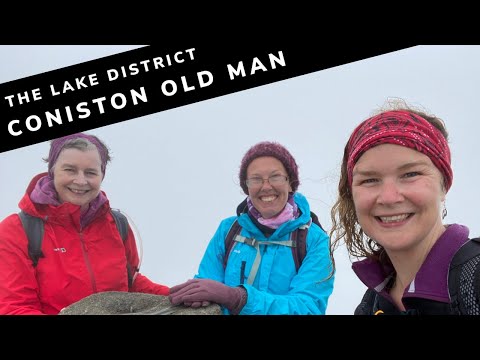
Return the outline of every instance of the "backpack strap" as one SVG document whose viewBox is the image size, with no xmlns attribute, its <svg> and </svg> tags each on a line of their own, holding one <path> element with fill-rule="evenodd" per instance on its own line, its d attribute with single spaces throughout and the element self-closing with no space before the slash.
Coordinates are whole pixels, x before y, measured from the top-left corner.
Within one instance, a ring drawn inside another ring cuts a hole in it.
<svg viewBox="0 0 480 360">
<path fill-rule="evenodd" d="M 325 233 L 326 231 L 321 224 L 319 220 L 317 215 L 312 211 L 310 213 L 311 218 L 311 222 L 317 224 Z"/>
<path fill-rule="evenodd" d="M 39 258 L 43 258 L 45 256 L 41 250 L 42 243 L 44 232 L 44 220 L 41 218 L 33 216 L 21 210 L 18 214 L 22 224 L 28 240 L 28 252 L 31 259 L 34 267 L 36 267 L 38 263 Z"/>
<path fill-rule="evenodd" d="M 239 235 L 241 231 L 241 227 L 239 223 L 238 222 L 238 217 L 232 224 L 226 236 L 224 241 L 225 247 L 225 253 L 223 259 L 223 266 L 225 270 L 227 263 L 227 262 L 234 245 L 234 238 L 238 235 Z"/>
<path fill-rule="evenodd" d="M 292 253 L 296 268 L 297 273 L 306 255 L 306 239 L 308 232 L 309 227 L 311 226 L 312 220 L 310 222 L 299 227 L 299 228 L 292 232 L 291 237 L 292 243 Z"/>
<path fill-rule="evenodd" d="M 297 273 L 306 255 L 306 239 L 309 227 L 310 227 L 312 222 L 316 223 L 321 227 L 318 222 L 316 215 L 312 213 L 312 218 L 308 224 L 303 225 L 291 233 L 290 241 L 282 241 L 277 244 L 291 247 Z M 240 236 L 241 228 L 237 218 L 232 224 L 225 238 L 225 254 L 223 260 L 223 267 L 226 268 L 227 261 L 234 246 L 235 242 L 245 243 L 256 248 L 256 245 L 277 243 L 275 242 L 266 241 L 260 242 L 254 239 L 247 238 Z M 260 253 L 258 247 L 256 261 L 258 260 L 257 268 L 252 268 L 254 271 L 254 277 L 258 269 L 259 264 L 261 257 L 257 258 Z"/>
<path fill-rule="evenodd" d="M 292 252 L 297 272 L 299 269 L 306 255 L 307 250 L 306 247 L 306 240 L 309 229 L 312 223 L 317 224 L 325 233 L 325 230 L 319 221 L 318 217 L 315 213 L 311 211 L 310 213 L 311 219 L 309 223 L 302 226 L 292 233 L 292 239 L 295 243 L 292 248 Z"/>
<path fill-rule="evenodd" d="M 241 235 L 237 235 L 234 240 L 234 241 L 246 244 L 255 248 L 257 253 L 250 271 L 249 275 L 247 279 L 247 283 L 251 285 L 254 281 L 260 264 L 261 262 L 261 258 L 260 245 L 271 245 L 273 244 L 292 247 L 293 245 L 293 240 L 283 241 L 260 241 L 253 238 L 247 238 Z"/>
<path fill-rule="evenodd" d="M 44 256 L 41 250 L 41 245 L 44 233 L 44 220 L 38 217 L 33 216 L 21 210 L 18 214 L 28 239 L 29 239 L 29 254 L 31 255 L 32 259 L 36 257 L 35 266 L 38 262 L 38 258 Z M 125 242 L 128 236 L 128 221 L 125 215 L 116 209 L 111 209 L 112 214 L 123 241 Z"/>
<path fill-rule="evenodd" d="M 111 212 L 114 219 L 119 232 L 121 236 L 124 243 L 125 243 L 128 236 L 128 221 L 126 217 L 120 210 L 116 209 L 111 209 Z"/>
<path fill-rule="evenodd" d="M 120 234 L 124 244 L 124 246 L 128 237 L 128 219 L 120 210 L 116 209 L 111 209 L 111 213 L 115 221 L 118 230 Z M 128 284 L 130 290 L 133 284 L 133 278 L 134 272 L 131 266 L 127 259 L 127 268 Z"/>
<path fill-rule="evenodd" d="M 45 257 L 41 249 L 44 235 L 44 220 L 41 218 L 33 216 L 21 210 L 18 214 L 27 237 L 28 241 L 28 252 L 34 267 L 36 267 L 39 259 Z M 118 210 L 112 208 L 111 212 L 123 241 L 125 243 L 128 236 L 128 221 L 125 215 Z M 133 272 L 131 266 L 127 260 L 127 271 L 129 288 L 131 288 L 133 281 Z"/>
<path fill-rule="evenodd" d="M 383 311 L 379 309 L 378 299 L 378 295 L 376 291 L 372 289 L 367 289 L 360 303 L 356 308 L 353 315 L 379 315 L 383 314 Z"/>
<path fill-rule="evenodd" d="M 475 238 L 466 242 L 455 254 L 450 264 L 448 276 L 448 283 L 451 306 L 454 314 L 461 315 L 480 315 L 480 238 Z"/>
</svg>

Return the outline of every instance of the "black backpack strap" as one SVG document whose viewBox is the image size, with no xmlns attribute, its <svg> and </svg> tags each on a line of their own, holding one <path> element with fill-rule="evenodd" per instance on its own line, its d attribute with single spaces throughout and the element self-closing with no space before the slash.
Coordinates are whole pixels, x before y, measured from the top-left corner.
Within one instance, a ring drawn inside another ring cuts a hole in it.
<svg viewBox="0 0 480 360">
<path fill-rule="evenodd" d="M 230 228 L 229 231 L 226 236 L 224 241 L 225 247 L 225 252 L 223 260 L 223 265 L 225 270 L 227 263 L 231 251 L 232 251 L 234 244 L 234 240 L 236 236 L 240 234 L 241 230 L 241 227 L 239 223 L 238 224 L 238 219 L 235 219 Z"/>
<path fill-rule="evenodd" d="M 292 243 L 293 243 L 291 248 L 293 257 L 295 264 L 297 273 L 306 255 L 306 239 L 308 231 L 308 227 L 304 226 L 299 228 L 292 232 L 291 237 Z"/>
<path fill-rule="evenodd" d="M 115 209 L 111 209 L 111 212 L 114 219 L 119 232 L 121 236 L 124 243 L 125 243 L 128 236 L 128 221 L 125 215 L 119 210 Z"/>
<path fill-rule="evenodd" d="M 448 283 L 451 306 L 454 314 L 461 315 L 480 315 L 480 238 L 474 238 L 464 244 L 455 254 L 450 264 L 448 279 Z"/>
<path fill-rule="evenodd" d="M 315 213 L 311 211 L 310 214 L 311 218 L 313 223 L 317 224 L 324 232 L 326 232 L 325 230 L 319 221 L 318 217 Z"/>
<path fill-rule="evenodd" d="M 306 255 L 306 240 L 309 228 L 312 222 L 318 225 L 321 229 L 325 231 L 321 225 L 316 214 L 311 211 L 311 220 L 308 224 L 303 226 L 292 232 L 291 236 L 292 246 L 291 248 L 297 273 Z M 236 219 L 232 225 L 225 239 L 225 253 L 223 261 L 224 268 L 226 268 L 227 261 L 234 244 L 234 240 L 236 236 L 240 234 L 241 227 L 238 223 L 238 219 Z"/>
<path fill-rule="evenodd" d="M 306 225 L 302 226 L 292 233 L 291 238 L 295 245 L 292 247 L 292 251 L 297 273 L 306 255 L 307 250 L 306 249 L 306 241 L 308 230 L 312 223 L 316 224 L 324 231 L 325 231 L 320 223 L 316 214 L 312 212 L 310 212 L 311 217 L 311 221 Z"/>
<path fill-rule="evenodd" d="M 43 258 L 44 254 L 41 250 L 44 233 L 44 220 L 40 218 L 28 214 L 21 210 L 18 214 L 22 224 L 28 240 L 28 252 L 34 267 L 37 266 L 39 258 Z M 111 209 L 111 212 L 123 241 L 125 243 L 128 236 L 128 218 L 118 210 Z M 129 286 L 131 288 L 133 281 L 133 272 L 129 263 L 127 261 L 127 270 Z"/>
<path fill-rule="evenodd" d="M 18 214 L 21 221 L 28 240 L 28 252 L 31 259 L 34 267 L 36 267 L 39 259 L 40 258 L 45 256 L 41 250 L 44 232 L 44 222 L 41 218 L 30 215 L 26 213 L 22 209 Z"/>
<path fill-rule="evenodd" d="M 125 244 L 128 237 L 128 220 L 124 214 L 119 210 L 115 209 L 111 209 L 111 213 L 115 221 L 116 225 L 124 243 Z M 130 263 L 127 260 L 127 268 L 128 284 L 129 288 L 131 288 L 133 284 L 133 278 L 134 272 Z"/>
<path fill-rule="evenodd" d="M 356 308 L 353 315 L 378 315 L 383 314 L 378 307 L 378 296 L 377 292 L 371 289 L 367 289 L 360 303 Z"/>
</svg>

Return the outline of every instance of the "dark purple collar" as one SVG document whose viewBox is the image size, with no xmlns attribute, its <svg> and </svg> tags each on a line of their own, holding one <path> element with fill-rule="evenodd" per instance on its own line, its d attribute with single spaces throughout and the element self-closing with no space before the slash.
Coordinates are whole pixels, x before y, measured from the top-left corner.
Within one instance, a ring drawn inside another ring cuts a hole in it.
<svg viewBox="0 0 480 360">
<path fill-rule="evenodd" d="M 424 298 L 442 302 L 450 302 L 449 298 L 447 282 L 450 261 L 457 250 L 468 240 L 469 232 L 468 227 L 458 224 L 451 224 L 435 243 L 416 275 L 414 279 L 405 290 L 404 297 L 411 297 Z M 394 269 L 391 267 L 383 266 L 379 263 L 370 259 L 366 259 L 352 263 L 352 268 L 361 281 L 369 288 L 374 289 L 385 297 L 390 298 L 385 288 L 393 275 Z"/>
</svg>

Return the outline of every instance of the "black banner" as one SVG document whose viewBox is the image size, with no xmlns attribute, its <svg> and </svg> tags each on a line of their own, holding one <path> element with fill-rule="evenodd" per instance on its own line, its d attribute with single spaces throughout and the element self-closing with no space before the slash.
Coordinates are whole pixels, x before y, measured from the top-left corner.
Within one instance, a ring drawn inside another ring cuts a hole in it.
<svg viewBox="0 0 480 360">
<path fill-rule="evenodd" d="M 346 46 L 340 50 L 327 44 L 316 47 L 306 47 L 295 44 L 266 44 L 262 46 L 246 46 L 220 44 L 215 47 L 186 42 L 174 47 L 168 47 L 153 45 L 5 83 L 0 84 L 0 110 L 2 122 L 0 152 L 11 150 L 77 132 L 84 131 L 236 92 L 383 54 L 413 46 L 409 44 L 382 47 L 364 45 Z"/>
</svg>

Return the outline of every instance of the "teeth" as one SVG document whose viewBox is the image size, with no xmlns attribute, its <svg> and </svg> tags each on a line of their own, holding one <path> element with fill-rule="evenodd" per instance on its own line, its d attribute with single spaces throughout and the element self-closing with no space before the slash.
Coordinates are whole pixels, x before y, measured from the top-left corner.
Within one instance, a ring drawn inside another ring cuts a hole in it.
<svg viewBox="0 0 480 360">
<path fill-rule="evenodd" d="M 69 190 L 77 194 L 83 194 L 87 192 L 87 190 L 81 190 L 71 189 Z"/>
<path fill-rule="evenodd" d="M 399 222 L 404 220 L 410 215 L 408 214 L 401 214 L 403 215 L 387 216 L 380 217 L 381 221 L 387 223 L 395 222 Z"/>
<path fill-rule="evenodd" d="M 262 197 L 261 200 L 265 202 L 270 202 L 275 200 L 276 196 L 268 196 L 266 197 Z"/>
</svg>

